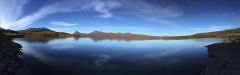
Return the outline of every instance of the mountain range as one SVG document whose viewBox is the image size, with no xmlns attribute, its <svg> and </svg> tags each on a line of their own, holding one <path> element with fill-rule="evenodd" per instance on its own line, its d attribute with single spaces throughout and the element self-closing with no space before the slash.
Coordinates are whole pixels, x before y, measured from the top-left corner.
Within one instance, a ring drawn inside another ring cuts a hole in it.
<svg viewBox="0 0 240 75">
<path fill-rule="evenodd" d="M 125 33 L 117 32 L 119 33 L 105 32 L 96 30 L 90 33 L 82 33 L 77 31 L 72 34 L 70 33 L 60 32 L 54 31 L 45 27 L 41 27 L 43 28 L 30 28 L 23 30 L 16 31 L 12 30 L 8 30 L 1 28 L 0 29 L 2 31 L 6 34 L 13 37 L 17 37 L 34 38 L 61 38 L 70 37 L 74 37 L 78 38 L 87 37 L 95 39 L 112 39 L 135 40 L 149 40 L 166 39 L 184 39 L 201 38 L 219 38 L 236 37 L 240 37 L 240 28 L 224 30 L 220 31 L 213 32 L 199 33 L 191 35 L 181 36 L 154 36 L 138 34 L 129 33 Z"/>
</svg>

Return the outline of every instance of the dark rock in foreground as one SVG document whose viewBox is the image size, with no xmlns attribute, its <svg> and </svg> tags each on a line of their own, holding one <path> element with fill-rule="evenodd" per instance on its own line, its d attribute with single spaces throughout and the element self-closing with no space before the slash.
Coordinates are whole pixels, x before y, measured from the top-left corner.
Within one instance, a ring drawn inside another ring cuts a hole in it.
<svg viewBox="0 0 240 75">
<path fill-rule="evenodd" d="M 240 75 L 240 44 L 239 42 L 236 42 L 232 43 L 223 43 L 215 44 L 207 46 L 208 48 L 208 55 L 207 66 L 206 71 L 201 75 Z"/>
<path fill-rule="evenodd" d="M 3 35 L 3 31 L 0 30 L 0 75 L 13 75 L 17 72 L 16 71 L 22 67 L 23 67 L 23 62 L 21 58 L 20 59 L 20 55 L 22 55 L 22 52 L 20 51 L 22 47 L 21 45 L 16 43 L 12 41 L 12 39 L 8 37 L 4 34 Z"/>
</svg>

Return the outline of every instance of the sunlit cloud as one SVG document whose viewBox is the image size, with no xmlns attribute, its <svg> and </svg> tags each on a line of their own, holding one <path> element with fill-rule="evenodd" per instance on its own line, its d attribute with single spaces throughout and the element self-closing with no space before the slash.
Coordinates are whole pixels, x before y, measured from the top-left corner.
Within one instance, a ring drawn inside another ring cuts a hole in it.
<svg viewBox="0 0 240 75">
<path fill-rule="evenodd" d="M 21 15 L 23 11 L 23 7 L 25 4 L 29 2 L 29 0 L 1 0 L 0 3 L 0 27 L 7 28 L 13 28 L 17 26 L 13 23 L 18 20 L 18 19 Z"/>
</svg>

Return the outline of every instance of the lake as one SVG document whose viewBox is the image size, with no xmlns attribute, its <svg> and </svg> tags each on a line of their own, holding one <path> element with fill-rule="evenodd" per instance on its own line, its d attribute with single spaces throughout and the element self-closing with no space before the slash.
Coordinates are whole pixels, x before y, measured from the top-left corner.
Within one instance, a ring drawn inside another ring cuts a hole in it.
<svg viewBox="0 0 240 75">
<path fill-rule="evenodd" d="M 13 40 L 23 46 L 23 53 L 20 57 L 24 62 L 24 67 L 19 69 L 16 73 L 16 75 L 200 75 L 206 68 L 206 64 L 208 56 L 208 52 L 206 46 L 212 44 L 217 43 L 222 41 L 222 39 L 211 38 L 207 39 L 199 39 L 177 40 L 137 40 L 133 41 L 129 40 L 95 40 L 88 38 L 74 38 L 52 39 L 27 39 L 19 38 Z"/>
</svg>

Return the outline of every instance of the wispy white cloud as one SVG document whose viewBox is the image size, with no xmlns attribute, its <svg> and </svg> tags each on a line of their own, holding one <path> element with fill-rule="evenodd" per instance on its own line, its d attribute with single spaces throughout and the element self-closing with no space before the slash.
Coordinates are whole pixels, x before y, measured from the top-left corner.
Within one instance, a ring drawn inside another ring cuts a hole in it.
<svg viewBox="0 0 240 75">
<path fill-rule="evenodd" d="M 1 0 L 0 3 L 0 26 L 4 28 L 13 28 L 15 26 L 13 22 L 17 20 L 19 20 L 17 19 L 21 16 L 23 8 L 23 6 L 30 0 Z"/>
<path fill-rule="evenodd" d="M 97 12 L 101 13 L 100 17 L 107 18 L 113 17 L 112 16 L 113 14 L 108 11 L 111 9 L 112 9 L 117 6 L 120 5 L 113 1 L 103 1 L 105 2 L 98 0 L 88 0 L 90 1 L 82 0 L 62 0 L 57 2 L 56 2 L 52 4 L 46 5 L 44 6 L 39 10 L 21 19 L 16 22 L 17 25 L 22 25 L 20 26 L 25 27 L 27 25 L 31 24 L 36 21 L 52 14 L 59 13 L 64 13 L 75 12 L 90 11 L 88 10 L 93 9 Z"/>
<path fill-rule="evenodd" d="M 165 19 L 157 18 L 152 17 L 148 17 L 144 19 L 146 19 L 146 20 L 154 22 L 160 23 L 164 25 L 172 28 L 176 28 L 180 26 L 180 25 Z"/>
<path fill-rule="evenodd" d="M 5 11 L 6 10 L 2 8 L 10 7 L 10 9 L 6 12 L 2 12 L 0 18 L 1 16 L 1 26 L 5 28 L 12 28 L 17 29 L 25 27 L 43 18 L 53 14 L 60 13 L 81 12 L 85 12 L 94 11 L 100 13 L 99 17 L 102 18 L 111 18 L 115 16 L 116 15 L 120 16 L 120 15 L 128 19 L 128 15 L 134 15 L 150 21 L 158 22 L 164 25 L 172 26 L 176 26 L 178 25 L 173 22 L 166 20 L 170 18 L 175 18 L 180 16 L 182 15 L 182 11 L 176 4 L 172 4 L 156 5 L 140 0 L 128 1 L 130 0 L 94 0 L 62 0 L 54 2 L 50 4 L 46 4 L 41 7 L 38 11 L 33 12 L 30 14 L 20 19 L 18 19 L 19 15 L 21 14 L 20 12 L 22 11 L 22 7 L 26 4 L 27 0 L 3 0 L 2 2 L 1 0 L 1 10 Z M 119 9 L 122 11 L 118 12 L 114 12 L 111 10 L 115 10 L 115 9 Z M 15 13 L 17 15 L 11 15 Z M 15 11 L 18 11 L 17 14 L 16 13 Z M 10 2 L 11 3 L 6 3 L 6 2 Z M 10 14 L 7 13 L 11 12 L 10 13 Z M 7 14 L 8 16 L 5 15 Z"/>
<path fill-rule="evenodd" d="M 157 5 L 149 3 L 144 1 L 138 0 L 139 1 L 134 1 L 136 2 L 132 3 L 130 7 L 134 8 L 131 10 L 134 10 L 140 13 L 134 13 L 136 14 L 140 14 L 148 17 L 152 17 L 160 19 L 171 18 L 173 18 L 181 16 L 183 13 L 182 9 L 180 7 L 173 3 L 169 2 L 162 2 L 166 4 L 162 5 Z M 133 4 L 135 5 L 132 5 Z"/>
<path fill-rule="evenodd" d="M 77 24 L 65 22 L 63 21 L 54 21 L 49 24 L 53 25 L 64 26 L 76 26 Z"/>
<path fill-rule="evenodd" d="M 92 3 L 91 4 L 93 7 L 95 11 L 102 13 L 102 15 L 100 15 L 100 17 L 105 18 L 111 18 L 113 14 L 109 12 L 111 11 L 110 10 L 116 7 L 121 6 L 121 3 L 112 1 L 107 2 L 99 1 L 95 1 Z"/>
<path fill-rule="evenodd" d="M 172 2 L 171 1 L 167 2 L 162 2 L 163 5 L 159 5 L 159 4 L 157 5 L 147 2 L 141 0 L 137 0 L 132 2 L 130 2 L 128 0 L 124 1 L 123 1 L 126 7 L 125 6 L 126 11 L 122 11 L 128 14 L 135 15 L 139 17 L 149 21 L 161 23 L 159 24 L 164 25 L 172 27 L 178 27 L 179 25 L 175 23 L 168 20 L 169 19 L 173 18 L 177 18 L 183 15 L 183 9 L 178 6 Z"/>
<path fill-rule="evenodd" d="M 191 28 L 195 31 L 200 32 L 207 32 L 205 31 L 209 32 L 214 31 L 218 31 L 230 29 L 239 28 L 239 26 L 235 25 L 215 25 L 213 26 L 205 27 L 201 27 Z"/>
</svg>

